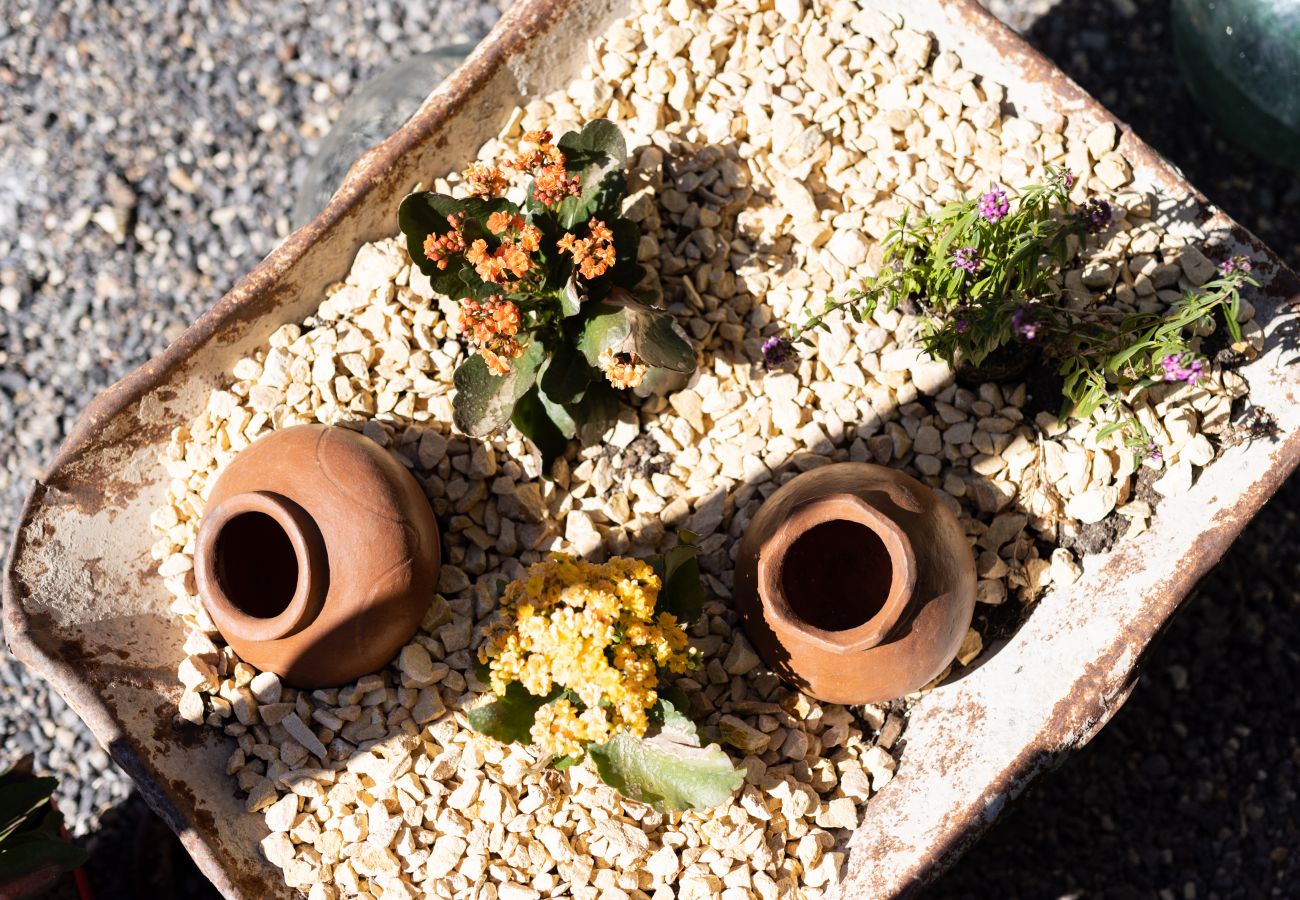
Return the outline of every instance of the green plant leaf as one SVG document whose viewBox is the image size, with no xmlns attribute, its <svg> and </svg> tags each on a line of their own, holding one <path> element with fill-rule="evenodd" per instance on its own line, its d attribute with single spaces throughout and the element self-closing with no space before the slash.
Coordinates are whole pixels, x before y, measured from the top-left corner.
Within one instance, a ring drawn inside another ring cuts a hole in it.
<svg viewBox="0 0 1300 900">
<path fill-rule="evenodd" d="M 1120 421 L 1111 423 L 1105 426 L 1098 431 L 1096 437 L 1097 440 L 1102 440 L 1119 430 L 1125 427 L 1129 422 L 1122 420 Z"/>
<path fill-rule="evenodd" d="M 61 872 L 71 871 L 88 860 L 89 853 L 57 836 L 48 834 L 43 830 L 16 834 L 0 845 L 0 883 L 51 865 Z M 52 827 L 56 833 L 58 828 L 57 822 L 61 820 L 57 813 L 50 812 L 56 823 Z"/>
<path fill-rule="evenodd" d="M 577 428 L 577 438 L 585 445 L 593 445 L 599 443 L 605 434 L 617 419 L 620 406 L 619 393 L 602 378 L 592 383 L 578 403 L 568 407 Z"/>
<path fill-rule="evenodd" d="M 419 192 L 408 195 L 399 206 L 398 216 L 400 229 L 406 237 L 408 253 L 422 273 L 429 277 L 433 289 L 441 294 L 458 299 L 457 295 L 461 289 L 460 269 L 464 265 L 454 261 L 444 269 L 439 269 L 436 263 L 429 260 L 424 252 L 424 244 L 430 234 L 441 236 L 452 229 L 447 219 L 450 214 L 461 212 L 465 209 L 465 201 L 432 192 Z"/>
<path fill-rule="evenodd" d="M 542 391 L 550 401 L 562 404 L 571 403 L 581 399 L 590 384 L 599 377 L 598 371 L 593 368 L 570 340 L 562 339 L 556 342 L 555 350 L 539 373 L 539 384 Z"/>
<path fill-rule="evenodd" d="M 693 346 L 679 333 L 672 315 L 643 305 L 623 292 L 617 292 L 614 297 L 600 304 L 589 304 L 577 345 L 592 366 L 598 366 L 601 353 L 609 347 L 619 352 L 632 352 L 650 365 L 681 373 L 692 372 L 696 366 Z"/>
<path fill-rule="evenodd" d="M 564 454 L 568 441 L 574 435 L 574 424 L 562 407 L 547 404 L 535 384 L 514 406 L 511 421 L 519 431 L 536 445 L 543 458 L 543 472 L 549 473 L 553 462 Z"/>
<path fill-rule="evenodd" d="M 580 176 L 581 196 L 564 199 L 558 209 L 558 218 L 562 227 L 570 230 L 594 217 L 602 218 L 608 223 L 618 216 L 627 188 L 625 169 L 627 152 L 626 143 L 618 127 L 605 119 L 590 121 L 580 132 L 568 132 L 556 144 L 565 154 L 567 171 Z"/>
<path fill-rule="evenodd" d="M 661 588 L 656 606 L 660 610 L 673 614 L 680 623 L 688 624 L 697 620 L 702 612 L 705 596 L 698 559 L 699 549 L 691 543 L 692 537 L 688 537 L 689 533 L 681 533 L 679 537 L 679 545 L 662 556 L 650 561 L 661 578 Z"/>
<path fill-rule="evenodd" d="M 550 764 L 552 768 L 558 771 L 563 771 L 580 762 L 584 758 L 584 754 L 571 754 L 553 759 Z"/>
<path fill-rule="evenodd" d="M 693 725 L 683 714 L 665 712 L 663 725 L 652 735 L 640 739 L 621 733 L 605 744 L 588 746 L 588 752 L 602 780 L 625 796 L 648 804 L 660 812 L 667 812 L 709 808 L 725 801 L 743 784 L 744 771 L 735 767 L 728 755 L 716 743 L 702 748 Z"/>
<path fill-rule="evenodd" d="M 649 712 L 650 721 L 661 727 L 673 728 L 690 736 L 695 746 L 699 746 L 698 732 L 694 723 L 684 711 L 689 708 L 689 702 L 684 692 L 675 685 L 661 686 L 658 692 L 660 698 Z"/>
<path fill-rule="evenodd" d="M 629 308 L 633 341 L 637 355 L 650 365 L 681 373 L 687 373 L 695 370 L 695 355 L 693 347 L 679 332 L 674 318 L 668 313 L 655 311 L 640 304 Z"/>
<path fill-rule="evenodd" d="M 531 743 L 530 730 L 540 708 L 560 696 L 563 690 L 557 688 L 544 698 L 531 694 L 519 682 L 513 682 L 507 686 L 504 696 L 497 696 L 490 702 L 467 712 L 468 722 L 473 729 L 503 743 L 519 743 L 527 745 Z"/>
<path fill-rule="evenodd" d="M 36 814 L 43 808 L 48 809 L 48 802 L 59 782 L 53 777 L 24 777 L 14 776 L 12 780 L 0 785 L 0 842 L 21 829 L 34 826 L 38 818 Z"/>
<path fill-rule="evenodd" d="M 516 403 L 533 387 L 546 350 L 535 334 L 530 340 L 522 356 L 511 361 L 511 372 L 501 377 L 490 373 L 482 356 L 476 353 L 461 363 L 454 374 L 454 384 L 457 390 L 453 400 L 454 421 L 458 429 L 472 437 L 486 437 L 510 419 Z"/>
<path fill-rule="evenodd" d="M 586 359 L 590 366 L 598 368 L 600 356 L 606 348 L 623 346 L 631 334 L 632 328 L 625 307 L 607 303 L 587 304 L 582 313 L 581 325 L 576 346 Z"/>
</svg>

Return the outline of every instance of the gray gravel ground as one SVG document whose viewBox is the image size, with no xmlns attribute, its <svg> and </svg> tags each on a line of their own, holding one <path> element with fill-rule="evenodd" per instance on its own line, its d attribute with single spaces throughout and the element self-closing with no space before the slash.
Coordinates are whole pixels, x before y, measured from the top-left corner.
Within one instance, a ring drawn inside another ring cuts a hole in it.
<svg viewBox="0 0 1300 900">
<path fill-rule="evenodd" d="M 88 398 L 161 349 L 284 236 L 303 166 L 354 85 L 411 52 L 482 35 L 497 15 L 495 3 L 268 2 L 233 8 L 206 0 L 100 3 L 0 2 L 0 535 L 7 544 L 23 494 Z M 1147 674 L 1124 709 L 1090 746 L 1038 783 L 932 893 L 940 897 L 1248 897 L 1300 895 L 1300 854 L 1296 818 L 1300 660 L 1292 635 L 1300 634 L 1300 481 L 1292 479 L 1195 595 L 1146 663 Z M 1183 169 L 1207 195 L 1268 242 L 1293 266 L 1300 265 L 1300 177 L 1250 161 L 1209 128 L 1189 101 L 1174 68 L 1164 0 L 989 0 L 991 7 Z M 102 898 L 199 896 L 204 887 L 137 797 L 121 803 L 129 786 L 62 702 L 15 662 L 0 652 L 0 755 L 34 750 L 39 768 L 63 776 L 60 803 L 97 855 L 90 868 Z"/>
<path fill-rule="evenodd" d="M 0 1 L 0 537 L 7 548 L 24 494 L 89 398 L 158 352 L 288 233 L 295 184 L 351 89 L 399 59 L 449 43 L 480 39 L 500 14 L 491 1 L 375 5 L 351 0 L 234 5 L 206 0 L 50 3 L 46 0 Z M 0 652 L 0 760 L 34 750 L 38 769 L 63 777 L 58 799 L 77 834 L 93 829 L 101 813 L 127 796 L 129 784 L 58 697 L 8 656 Z"/>
</svg>

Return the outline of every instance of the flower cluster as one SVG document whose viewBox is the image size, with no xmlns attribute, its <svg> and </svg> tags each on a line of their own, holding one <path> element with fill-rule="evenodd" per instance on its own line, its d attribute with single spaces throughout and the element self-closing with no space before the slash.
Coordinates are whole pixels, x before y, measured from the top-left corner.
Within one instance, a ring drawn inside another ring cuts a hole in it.
<svg viewBox="0 0 1300 900">
<path fill-rule="evenodd" d="M 1188 354 L 1177 353 L 1165 355 L 1161 361 L 1164 381 L 1179 381 L 1194 385 L 1203 376 L 1203 363 L 1200 359 L 1190 358 Z"/>
<path fill-rule="evenodd" d="M 1041 325 L 1024 306 L 1016 310 L 1012 317 L 1012 328 L 1021 339 L 1031 342 L 1037 338 Z"/>
<path fill-rule="evenodd" d="M 793 342 L 787 337 L 778 334 L 768 337 L 763 343 L 761 349 L 765 368 L 769 370 L 782 368 L 795 353 Z"/>
<path fill-rule="evenodd" d="M 1222 275 L 1227 276 L 1237 273 L 1250 273 L 1253 267 L 1250 259 L 1243 255 L 1235 255 L 1223 261 L 1218 268 Z"/>
<path fill-rule="evenodd" d="M 632 389 L 640 385 L 648 371 L 647 365 L 632 352 L 618 351 L 610 347 L 601 352 L 599 359 L 600 366 L 610 384 L 619 389 Z"/>
<path fill-rule="evenodd" d="M 965 271 L 970 274 L 975 274 L 980 270 L 983 261 L 978 254 L 976 248 L 971 246 L 966 246 L 955 251 L 952 266 Z"/>
<path fill-rule="evenodd" d="M 503 241 L 495 248 L 490 248 L 485 239 L 477 239 L 468 249 L 465 254 L 467 260 L 474 268 L 479 277 L 485 282 L 497 285 L 505 285 L 513 279 L 521 279 L 532 269 L 533 261 L 528 253 L 520 246 L 508 241 Z"/>
<path fill-rule="evenodd" d="M 470 352 L 456 368 L 452 404 L 456 428 L 473 437 L 484 438 L 510 422 L 540 450 L 545 473 L 573 440 L 596 441 L 618 420 L 618 389 L 641 385 L 651 370 L 694 371 L 695 351 L 667 311 L 642 304 L 636 296 L 654 293 L 636 256 L 640 243 L 639 225 L 623 215 L 627 150 L 623 135 L 610 121 L 597 120 L 554 141 L 548 131 L 528 132 L 515 156 L 500 163 L 478 161 L 465 169 L 459 195 L 417 191 L 404 199 L 398 214 L 409 254 L 435 292 L 458 301 Z M 564 377 L 542 378 L 555 360 L 562 361 Z M 530 181 L 518 192 L 509 187 L 514 178 Z"/>
<path fill-rule="evenodd" d="M 1100 233 L 1110 225 L 1113 219 L 1113 211 L 1109 202 L 1101 198 L 1092 197 L 1088 199 L 1079 212 L 1079 216 L 1088 232 L 1094 234 Z"/>
<path fill-rule="evenodd" d="M 991 224 L 995 224 L 1002 220 L 1010 212 L 1010 205 L 1005 191 L 997 188 L 992 188 L 980 197 L 978 208 L 980 215 Z"/>
<path fill-rule="evenodd" d="M 499 166 L 473 163 L 462 173 L 467 186 L 468 193 L 472 196 L 482 199 L 493 199 L 501 196 L 508 187 L 508 181 Z"/>
<path fill-rule="evenodd" d="M 466 251 L 466 246 L 462 230 L 463 226 L 464 214 L 453 214 L 447 218 L 451 229 L 441 236 L 431 232 L 424 241 L 423 249 L 427 258 L 436 265 L 439 270 L 446 270 L 452 257 Z"/>
<path fill-rule="evenodd" d="M 524 350 L 516 337 L 521 324 L 520 312 L 515 304 L 497 295 L 482 302 L 467 298 L 461 301 L 459 329 L 479 351 L 492 374 L 503 375 L 511 371 L 508 360 L 520 357 Z"/>
<path fill-rule="evenodd" d="M 533 196 L 535 201 L 545 207 L 554 207 L 567 197 L 581 196 L 581 179 L 577 176 L 571 176 L 567 173 L 565 156 L 552 142 L 553 134 L 548 131 L 533 131 L 524 135 L 523 142 L 534 146 L 506 164 L 511 169 L 534 176 Z"/>
<path fill-rule="evenodd" d="M 648 562 L 618 557 L 599 565 L 562 554 L 530 566 L 525 576 L 506 586 L 501 617 L 493 623 L 479 652 L 479 661 L 488 664 L 490 688 L 500 697 L 516 681 L 531 695 L 547 698 L 558 690 L 561 694 L 540 709 L 531 729 L 531 738 L 543 752 L 559 756 L 579 755 L 588 743 L 604 743 L 619 731 L 642 737 L 648 726 L 648 712 L 659 700 L 660 670 L 680 674 L 697 664 L 698 651 L 690 647 L 685 632 L 672 614 L 655 609 L 662 582 Z"/>
<path fill-rule="evenodd" d="M 577 239 L 572 233 L 567 233 L 556 243 L 559 250 L 572 256 L 574 263 L 582 277 L 589 279 L 598 278 L 611 268 L 617 261 L 612 232 L 602 221 L 594 219 L 589 223 L 588 238 Z"/>
<path fill-rule="evenodd" d="M 868 319 L 882 303 L 890 310 L 905 300 L 921 310 L 920 342 L 931 357 L 978 370 L 991 356 L 994 370 L 1028 348 L 1061 377 L 1064 415 L 1087 420 L 1100 411 L 1108 421 L 1099 423 L 1099 439 L 1123 428 L 1127 445 L 1142 451 L 1148 442 L 1131 407 L 1133 394 L 1156 381 L 1197 383 L 1207 369 L 1196 338 L 1220 319 L 1234 342 L 1242 339 L 1237 317 L 1242 286 L 1253 283 L 1249 259 L 1237 255 L 1219 265 L 1219 277 L 1185 293 L 1165 309 L 1128 311 L 1106 308 L 1110 303 L 1076 303 L 1072 292 L 1062 290 L 1063 271 L 1073 256 L 1086 246 L 1087 236 L 1109 229 L 1116 215 L 1108 200 L 1095 196 L 1075 204 L 1070 192 L 1075 182 L 1069 170 L 1049 169 L 1045 181 L 1009 194 L 998 188 L 957 201 L 922 217 L 903 215 L 888 235 L 879 272 L 841 299 L 832 299 L 789 336 L 810 343 L 804 334 L 814 328 L 827 328 L 827 315 L 847 305 L 858 322 Z M 781 357 L 780 344 L 773 344 L 763 355 Z"/>
</svg>

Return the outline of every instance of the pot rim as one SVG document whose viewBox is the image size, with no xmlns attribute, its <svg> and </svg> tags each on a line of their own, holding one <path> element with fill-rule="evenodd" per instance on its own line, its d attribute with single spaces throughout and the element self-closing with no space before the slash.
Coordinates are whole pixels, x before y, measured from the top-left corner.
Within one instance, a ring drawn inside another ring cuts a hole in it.
<svg viewBox="0 0 1300 900">
<path fill-rule="evenodd" d="M 266 642 L 284 638 L 304 628 L 320 613 L 328 581 L 324 541 L 314 521 L 301 506 L 283 495 L 268 491 L 253 491 L 230 496 L 204 514 L 198 533 L 195 554 L 195 576 L 198 593 L 219 631 L 250 641 Z M 218 542 L 225 527 L 239 516 L 254 512 L 268 515 L 280 526 L 291 543 L 297 563 L 297 578 L 293 595 L 283 610 L 273 617 L 257 617 L 246 612 L 228 596 L 217 573 Z"/>
<path fill-rule="evenodd" d="M 757 578 L 759 590 L 772 623 L 798 633 L 829 651 L 841 653 L 865 650 L 882 643 L 905 613 L 915 591 L 918 578 L 916 559 L 910 539 L 898 524 L 858 495 L 846 491 L 810 500 L 794 508 L 784 523 L 759 549 Z M 867 528 L 884 543 L 891 565 L 890 589 L 880 608 L 866 621 L 847 629 L 832 631 L 811 625 L 793 609 L 782 586 L 785 557 L 794 544 L 815 527 L 833 521 L 847 521 Z"/>
</svg>

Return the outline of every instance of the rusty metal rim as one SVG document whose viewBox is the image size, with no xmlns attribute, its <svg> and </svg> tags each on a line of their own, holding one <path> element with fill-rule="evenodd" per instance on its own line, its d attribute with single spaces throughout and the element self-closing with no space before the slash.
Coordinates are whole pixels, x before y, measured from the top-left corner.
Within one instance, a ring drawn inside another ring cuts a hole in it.
<svg viewBox="0 0 1300 900">
<path fill-rule="evenodd" d="M 546 31 L 573 0 L 521 0 L 501 18 L 486 40 L 405 126 L 361 157 L 325 210 L 269 255 L 161 354 L 131 372 L 91 401 L 26 499 L 11 545 L 3 584 L 4 632 L 13 654 L 48 679 L 82 716 L 119 765 L 132 777 L 149 803 L 178 835 L 205 875 L 228 897 L 244 896 L 211 847 L 187 821 L 180 807 L 185 805 L 123 733 L 100 697 L 86 688 L 70 664 L 45 653 L 31 637 L 13 564 L 23 545 L 23 534 L 48 491 L 58 489 L 62 476 L 99 442 L 103 426 L 133 406 L 208 342 L 291 269 L 315 241 L 359 207 L 387 167 L 444 124 L 530 40 Z M 1134 659 L 1115 684 L 1116 667 L 1099 665 L 1076 681 L 1079 688 L 1065 709 L 1057 708 L 1051 717 L 1058 727 L 1040 734 L 990 786 L 982 799 L 991 810 L 1014 795 L 1065 748 L 1078 743 L 1109 720 L 1127 695 L 1139 660 Z M 1227 516 L 1202 534 L 1200 551 L 1163 586 L 1159 599 L 1111 651 L 1111 662 L 1133 647 L 1144 651 L 1198 579 L 1220 558 L 1247 523 L 1300 462 L 1300 435 L 1292 435 L 1275 463 Z M 950 0 L 945 4 L 951 15 L 1059 97 L 1124 129 L 1124 153 L 1148 166 L 1166 183 L 1190 188 L 1172 166 L 1087 93 L 974 0 Z M 917 859 L 894 885 L 907 894 L 940 874 L 993 820 L 973 804 L 963 816 L 947 821 L 939 843 Z M 1296 277 L 1282 269 L 1282 289 L 1295 295 Z M 1069 721 L 1088 721 L 1086 734 L 1069 733 Z M 1231 226 L 1257 247 L 1262 245 L 1239 226 Z M 1203 208 L 1206 198 L 1192 187 L 1191 194 Z"/>
<path fill-rule="evenodd" d="M 487 37 L 408 123 L 357 160 L 324 210 L 272 252 L 160 354 L 137 368 L 96 396 L 81 413 L 53 459 L 27 495 L 11 542 L 0 593 L 5 640 L 12 654 L 50 682 L 82 718 L 114 760 L 130 776 L 149 804 L 178 836 L 204 875 L 227 897 L 244 897 L 210 844 L 191 826 L 181 808 L 185 803 L 124 733 L 102 699 L 85 685 L 72 665 L 45 652 L 30 636 L 30 623 L 22 604 L 14 563 L 23 545 L 23 537 L 47 491 L 57 490 L 63 475 L 97 444 L 104 425 L 136 404 L 201 347 L 218 335 L 223 327 L 295 265 L 320 236 L 348 217 L 364 201 L 380 174 L 427 135 L 442 126 L 518 52 L 571 4 L 572 0 L 522 0 L 499 20 Z"/>
</svg>

